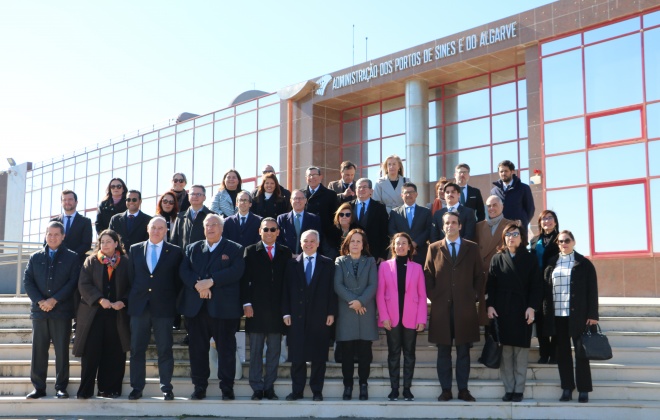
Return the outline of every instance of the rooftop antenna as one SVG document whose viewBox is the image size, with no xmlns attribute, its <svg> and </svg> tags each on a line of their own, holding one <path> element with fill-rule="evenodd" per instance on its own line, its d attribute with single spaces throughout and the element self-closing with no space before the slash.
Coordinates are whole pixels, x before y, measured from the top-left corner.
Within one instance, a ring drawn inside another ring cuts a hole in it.
<svg viewBox="0 0 660 420">
<path fill-rule="evenodd" d="M 365 62 L 368 61 L 368 37 L 365 37 Z"/>
</svg>

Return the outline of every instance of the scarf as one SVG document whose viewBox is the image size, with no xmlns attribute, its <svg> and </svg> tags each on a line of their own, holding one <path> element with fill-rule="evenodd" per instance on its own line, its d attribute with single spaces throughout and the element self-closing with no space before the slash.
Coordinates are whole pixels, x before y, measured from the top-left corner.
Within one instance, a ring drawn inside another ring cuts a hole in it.
<svg viewBox="0 0 660 420">
<path fill-rule="evenodd" d="M 181 204 L 187 196 L 187 192 L 184 188 L 184 190 L 177 192 L 173 190 L 170 191 L 170 193 L 174 194 L 179 205 L 180 208 L 181 206 Z"/>
<path fill-rule="evenodd" d="M 107 266 L 108 277 L 111 281 L 113 271 L 118 265 L 120 261 L 120 255 L 117 250 L 112 257 L 108 257 L 100 251 L 97 254 L 97 258 L 99 262 Z"/>
</svg>

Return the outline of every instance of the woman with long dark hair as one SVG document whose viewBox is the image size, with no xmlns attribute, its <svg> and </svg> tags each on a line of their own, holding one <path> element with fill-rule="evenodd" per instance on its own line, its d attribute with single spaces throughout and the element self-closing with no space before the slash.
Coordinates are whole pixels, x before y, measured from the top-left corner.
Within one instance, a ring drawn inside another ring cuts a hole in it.
<svg viewBox="0 0 660 420">
<path fill-rule="evenodd" d="M 251 210 L 254 214 L 261 216 L 263 218 L 270 217 L 277 219 L 278 215 L 286 213 L 291 210 L 291 203 L 282 194 L 280 185 L 275 174 L 271 172 L 269 172 L 262 175 L 262 180 L 253 199 Z"/>
<path fill-rule="evenodd" d="M 328 258 L 335 259 L 340 255 L 342 245 L 349 232 L 355 229 L 359 228 L 355 214 L 349 202 L 341 204 L 335 213 L 333 227 L 325 234 L 323 252 Z"/>
<path fill-rule="evenodd" d="M 230 169 L 223 175 L 223 179 L 218 191 L 214 198 L 211 208 L 211 210 L 221 215 L 226 218 L 237 213 L 236 202 L 237 195 L 242 189 L 242 178 L 236 169 Z"/>
<path fill-rule="evenodd" d="M 99 234 L 108 228 L 112 216 L 126 211 L 127 209 L 125 201 L 128 191 L 127 187 L 123 180 L 119 178 L 113 178 L 109 183 L 106 189 L 105 195 L 99 204 L 96 219 L 95 226 L 97 234 Z"/>
<path fill-rule="evenodd" d="M 168 191 L 160 196 L 157 203 L 156 211 L 156 215 L 159 215 L 165 218 L 167 227 L 167 233 L 166 238 L 168 242 L 170 239 L 170 233 L 179 212 L 178 200 L 173 191 Z"/>
</svg>

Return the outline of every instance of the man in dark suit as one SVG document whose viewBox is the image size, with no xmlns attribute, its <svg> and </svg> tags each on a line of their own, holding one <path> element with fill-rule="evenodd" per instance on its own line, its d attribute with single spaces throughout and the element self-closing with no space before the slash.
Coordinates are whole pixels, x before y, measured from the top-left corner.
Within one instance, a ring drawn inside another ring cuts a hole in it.
<svg viewBox="0 0 660 420">
<path fill-rule="evenodd" d="M 425 260 L 432 223 L 432 218 L 431 211 L 425 207 L 416 205 L 417 192 L 417 188 L 415 184 L 409 182 L 403 184 L 401 194 L 404 201 L 404 205 L 391 210 L 389 218 L 389 235 L 392 236 L 397 233 L 404 232 L 411 236 L 416 253 L 412 259 L 423 266 Z"/>
<path fill-rule="evenodd" d="M 317 253 L 319 245 L 319 233 L 313 229 L 302 234 L 301 242 L 302 252 L 296 259 L 289 260 L 285 275 L 285 283 L 282 306 L 283 319 L 285 324 L 290 327 L 288 335 L 289 360 L 291 364 L 292 392 L 286 397 L 287 402 L 302 399 L 307 377 L 307 361 L 311 362 L 310 386 L 314 401 L 323 401 L 322 393 L 327 362 L 331 327 L 337 314 L 338 299 L 334 291 L 334 276 L 335 266 L 332 260 Z"/>
<path fill-rule="evenodd" d="M 135 244 L 130 248 L 129 257 L 130 262 L 129 277 L 131 285 L 128 310 L 131 326 L 130 376 L 133 391 L 128 395 L 129 400 L 136 400 L 142 397 L 146 375 L 146 351 L 153 329 L 158 355 L 158 368 L 160 379 L 160 387 L 165 400 L 174 400 L 171 381 L 174 367 L 172 327 L 175 314 L 176 298 L 181 286 L 178 271 L 183 256 L 180 248 L 165 241 L 167 230 L 166 220 L 160 216 L 156 216 L 150 220 L 147 228 L 149 237 L 147 241 Z"/>
<path fill-rule="evenodd" d="M 444 213 L 443 221 L 444 239 L 430 245 L 424 267 L 427 295 L 431 302 L 431 309 L 429 321 L 429 342 L 436 344 L 438 349 L 437 362 L 437 372 L 442 391 L 438 398 L 439 402 L 452 400 L 452 368 L 451 351 L 452 343 L 456 348 L 456 380 L 459 392 L 458 398 L 467 402 L 476 401 L 467 388 L 470 369 L 470 350 L 472 343 L 480 341 L 479 316 L 474 302 L 478 302 L 480 308 L 484 308 L 484 278 L 478 246 L 472 241 L 460 239 L 460 220 L 457 212 Z"/>
<path fill-rule="evenodd" d="M 36 399 L 46 396 L 46 383 L 49 357 L 48 353 L 51 341 L 55 351 L 55 369 L 56 373 L 55 386 L 57 398 L 68 398 L 67 388 L 69 380 L 69 343 L 71 331 L 71 321 L 74 315 L 73 293 L 77 285 L 80 272 L 79 256 L 62 244 L 65 238 L 63 225 L 58 222 L 49 222 L 46 231 L 46 246 L 41 250 L 31 255 L 24 273 L 24 288 L 31 301 L 32 337 L 32 352 L 30 378 L 35 389 L 27 395 L 27 399 Z"/>
<path fill-rule="evenodd" d="M 305 211 L 315 214 L 320 217 L 321 225 L 321 235 L 325 235 L 333 225 L 334 214 L 338 206 L 336 194 L 321 184 L 323 177 L 320 168 L 312 166 L 306 170 L 306 174 L 308 185 L 304 192 L 307 201 Z"/>
<path fill-rule="evenodd" d="M 252 198 L 249 193 L 245 191 L 238 192 L 236 199 L 238 210 L 236 214 L 225 219 L 223 232 L 223 236 L 227 239 L 237 243 L 244 247 L 251 245 L 260 240 L 259 230 L 262 218 L 249 211 L 252 204 Z"/>
<path fill-rule="evenodd" d="M 275 243 L 280 230 L 275 219 L 269 217 L 262 220 L 259 231 L 261 240 L 245 248 L 244 256 L 245 262 L 245 270 L 241 283 L 241 298 L 246 319 L 245 330 L 249 336 L 250 348 L 250 359 L 249 382 L 253 391 L 252 400 L 260 400 L 265 397 L 270 400 L 279 399 L 274 390 L 274 383 L 277 378 L 277 373 L 281 351 L 281 339 L 285 329 L 282 320 L 282 297 L 285 271 L 287 264 L 291 259 L 291 251 L 283 245 Z M 263 343 L 267 343 L 266 362 L 266 375 L 262 375 L 263 367 Z"/>
<path fill-rule="evenodd" d="M 447 183 L 445 186 L 445 198 L 447 206 L 437 211 L 433 216 L 430 242 L 433 243 L 444 239 L 443 220 L 443 215 L 448 212 L 454 212 L 458 213 L 460 218 L 461 230 L 460 234 L 461 238 L 474 241 L 476 234 L 476 219 L 473 209 L 465 207 L 459 203 L 460 187 L 454 183 Z"/>
<path fill-rule="evenodd" d="M 62 223 L 65 229 L 65 235 L 63 243 L 68 249 L 74 251 L 79 257 L 81 266 L 87 256 L 87 252 L 91 249 L 92 237 L 92 223 L 90 219 L 82 215 L 76 211 L 78 202 L 77 195 L 73 190 L 64 190 L 61 194 L 61 202 L 64 213 L 50 220 Z"/>
<path fill-rule="evenodd" d="M 354 179 L 357 169 L 355 164 L 350 161 L 343 161 L 340 166 L 340 171 L 342 179 L 330 182 L 327 188 L 333 191 L 337 194 L 337 200 L 339 204 L 353 200 L 356 197 Z"/>
<path fill-rule="evenodd" d="M 319 231 L 321 228 L 321 222 L 318 216 L 309 212 L 305 211 L 306 199 L 304 191 L 300 190 L 293 190 L 291 198 L 292 211 L 278 216 L 277 221 L 280 231 L 277 241 L 286 246 L 296 255 L 301 252 L 300 242 L 301 234 L 309 229 L 313 229 Z"/>
<path fill-rule="evenodd" d="M 235 400 L 233 388 L 236 368 L 236 336 L 243 313 L 240 298 L 240 281 L 244 271 L 243 247 L 222 237 L 224 220 L 216 214 L 210 214 L 204 220 L 205 240 L 188 245 L 179 272 L 184 287 L 178 306 L 178 311 L 186 317 L 188 327 L 191 374 L 194 391 L 190 398 L 194 400 L 205 399 L 210 374 L 209 361 L 210 338 L 214 339 L 218 355 L 218 378 L 223 400 Z"/>
<path fill-rule="evenodd" d="M 467 184 L 470 178 L 470 168 L 468 164 L 464 163 L 459 163 L 455 169 L 455 182 L 460 188 L 459 201 L 461 205 L 474 209 L 476 213 L 477 222 L 483 221 L 485 218 L 484 202 L 480 190 Z"/>
<path fill-rule="evenodd" d="M 128 251 L 133 244 L 148 240 L 147 226 L 152 216 L 147 215 L 140 211 L 141 201 L 141 193 L 136 190 L 130 190 L 126 199 L 127 211 L 113 216 L 110 221 L 109 228 L 117 233 L 120 237 L 124 250 Z"/>
<path fill-rule="evenodd" d="M 175 221 L 172 231 L 170 242 L 178 246 L 184 251 L 189 244 L 205 239 L 204 234 L 203 220 L 210 214 L 216 214 L 204 205 L 206 197 L 206 191 L 204 186 L 200 185 L 193 185 L 190 190 L 189 195 L 190 206 L 188 210 L 179 212 Z"/>
<path fill-rule="evenodd" d="M 533 217 L 535 210 L 534 201 L 530 186 L 522 182 L 515 173 L 515 166 L 510 160 L 504 160 L 498 164 L 498 172 L 500 180 L 493 182 L 494 187 L 491 190 L 491 195 L 497 195 L 503 201 L 504 205 L 503 213 L 505 218 L 517 222 L 522 232 L 527 232 L 529 222 Z"/>
<path fill-rule="evenodd" d="M 366 232 L 371 255 L 375 258 L 378 263 L 387 258 L 388 253 L 387 248 L 389 244 L 389 240 L 387 228 L 388 224 L 388 214 L 385 205 L 378 201 L 372 199 L 373 190 L 371 181 L 367 178 L 361 178 L 356 182 L 357 188 L 357 199 L 350 202 L 353 210 L 356 215 L 358 223 L 362 229 Z"/>
</svg>

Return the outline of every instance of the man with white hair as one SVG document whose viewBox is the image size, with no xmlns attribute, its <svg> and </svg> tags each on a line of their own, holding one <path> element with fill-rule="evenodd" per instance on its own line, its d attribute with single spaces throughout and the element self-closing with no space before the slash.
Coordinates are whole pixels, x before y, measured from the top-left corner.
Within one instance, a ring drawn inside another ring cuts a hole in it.
<svg viewBox="0 0 660 420">
<path fill-rule="evenodd" d="M 513 222 L 503 217 L 503 203 L 500 197 L 496 195 L 492 195 L 487 198 L 486 203 L 488 218 L 476 224 L 476 234 L 475 241 L 479 246 L 482 265 L 484 272 L 487 278 L 492 257 L 497 252 L 497 248 L 502 244 L 502 233 L 505 226 Z"/>
</svg>

